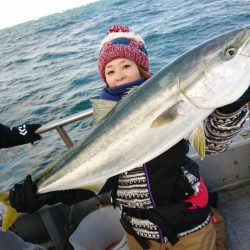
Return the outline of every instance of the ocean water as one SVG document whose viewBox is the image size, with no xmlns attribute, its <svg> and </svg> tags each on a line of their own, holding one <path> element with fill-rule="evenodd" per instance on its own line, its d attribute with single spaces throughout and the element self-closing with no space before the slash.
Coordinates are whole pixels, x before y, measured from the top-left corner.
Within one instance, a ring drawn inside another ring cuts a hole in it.
<svg viewBox="0 0 250 250">
<path fill-rule="evenodd" d="M 119 23 L 127 25 L 144 38 L 150 58 L 151 71 L 156 72 L 169 62 L 195 46 L 217 35 L 235 28 L 250 25 L 250 0 L 160 0 L 156 1 L 150 0 L 103 0 L 59 14 L 52 15 L 7 29 L 0 30 L 0 122 L 12 127 L 26 122 L 49 123 L 87 109 L 91 107 L 90 99 L 96 97 L 104 85 L 100 80 L 97 71 L 98 47 L 109 26 Z M 42 135 L 43 139 L 33 145 L 26 145 L 0 150 L 0 190 L 8 190 L 16 183 L 24 179 L 27 174 L 31 174 L 34 178 L 67 149 L 55 130 Z M 69 133 L 74 143 L 84 139 L 91 127 L 91 117 L 85 121 L 81 121 L 64 127 Z"/>
</svg>

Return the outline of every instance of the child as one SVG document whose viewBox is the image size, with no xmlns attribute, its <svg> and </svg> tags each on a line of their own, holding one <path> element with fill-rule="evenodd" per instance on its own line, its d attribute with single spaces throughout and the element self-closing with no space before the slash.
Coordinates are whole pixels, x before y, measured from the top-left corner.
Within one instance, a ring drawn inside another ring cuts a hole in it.
<svg viewBox="0 0 250 250">
<path fill-rule="evenodd" d="M 132 170 L 110 178 L 105 184 L 100 193 L 111 191 L 113 205 L 119 205 L 121 209 L 121 222 L 127 233 L 127 240 L 130 249 L 183 249 L 188 250 L 209 249 L 215 249 L 215 241 L 216 235 L 211 212 L 208 202 L 208 194 L 205 184 L 199 174 L 199 166 L 187 156 L 189 146 L 187 140 L 182 140 L 171 148 L 157 157 L 139 167 Z M 108 30 L 107 35 L 102 42 L 98 63 L 99 75 L 106 85 L 99 96 L 103 99 L 121 101 L 132 87 L 142 85 L 150 76 L 148 55 L 142 38 L 131 31 L 127 26 L 115 25 Z M 249 89 L 240 100 L 234 103 L 218 109 L 210 115 L 205 122 L 206 128 L 207 146 L 206 150 L 207 154 L 212 154 L 225 151 L 232 139 L 240 130 L 249 112 L 245 105 L 250 98 Z M 52 204 L 60 201 L 64 202 L 67 193 L 66 205 L 94 196 L 92 193 L 77 194 L 77 190 L 50 192 L 47 199 L 39 200 L 40 195 L 36 194 L 36 188 L 29 176 L 23 184 L 19 184 L 10 193 L 10 203 L 20 212 L 32 212 L 46 204 Z M 32 196 L 27 195 L 27 190 L 32 190 Z M 223 140 L 218 140 L 218 136 L 223 136 Z M 27 189 L 22 186 L 28 186 L 32 187 Z M 31 196 L 33 201 L 29 201 Z"/>
</svg>

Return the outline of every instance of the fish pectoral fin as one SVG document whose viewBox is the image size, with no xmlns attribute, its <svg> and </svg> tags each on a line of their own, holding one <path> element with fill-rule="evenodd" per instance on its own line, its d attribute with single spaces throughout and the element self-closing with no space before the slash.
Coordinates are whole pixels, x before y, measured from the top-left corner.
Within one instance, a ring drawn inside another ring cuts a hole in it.
<svg viewBox="0 0 250 250">
<path fill-rule="evenodd" d="M 180 105 L 182 108 L 183 101 L 180 101 L 178 102 L 165 111 L 152 122 L 151 127 L 160 127 L 168 123 L 170 123 L 175 120 L 177 116 L 181 115 L 180 110 Z"/>
<path fill-rule="evenodd" d="M 93 125 L 96 125 L 100 123 L 114 108 L 117 104 L 117 102 L 115 101 L 106 100 L 98 99 L 91 99 L 91 101 L 93 109 Z"/>
<path fill-rule="evenodd" d="M 5 210 L 5 213 L 3 217 L 2 224 L 2 231 L 5 231 L 13 225 L 16 220 L 19 216 L 20 215 L 15 209 L 11 207 L 9 200 L 9 193 L 7 192 L 0 192 L 0 203 L 1 201 L 4 206 Z"/>
<path fill-rule="evenodd" d="M 191 145 L 195 150 L 198 154 L 201 159 L 204 159 L 205 155 L 205 151 L 206 143 L 204 130 L 202 122 L 191 134 L 188 139 Z"/>
</svg>

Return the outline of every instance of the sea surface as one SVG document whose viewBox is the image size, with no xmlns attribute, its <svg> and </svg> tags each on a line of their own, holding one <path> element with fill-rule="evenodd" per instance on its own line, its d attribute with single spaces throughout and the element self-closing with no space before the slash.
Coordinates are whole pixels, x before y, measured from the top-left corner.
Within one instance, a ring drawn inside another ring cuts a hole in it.
<svg viewBox="0 0 250 250">
<path fill-rule="evenodd" d="M 168 63 L 185 52 L 205 41 L 224 32 L 243 26 L 250 25 L 250 0 L 244 0 L 128 0 L 102 0 L 63 13 L 52 15 L 6 29 L 0 30 L 0 122 L 11 127 L 25 122 L 46 124 L 91 108 L 90 99 L 97 97 L 104 84 L 100 81 L 97 71 L 97 63 L 99 45 L 109 27 L 117 23 L 127 25 L 144 38 L 150 58 L 151 72 L 155 73 Z M 62 155 L 67 149 L 55 130 L 43 134 L 43 139 L 36 143 L 0 150 L 0 190 L 8 190 L 16 183 L 23 180 L 28 173 L 35 177 L 52 162 Z M 65 126 L 74 143 L 85 138 L 91 128 L 91 118 Z"/>
</svg>

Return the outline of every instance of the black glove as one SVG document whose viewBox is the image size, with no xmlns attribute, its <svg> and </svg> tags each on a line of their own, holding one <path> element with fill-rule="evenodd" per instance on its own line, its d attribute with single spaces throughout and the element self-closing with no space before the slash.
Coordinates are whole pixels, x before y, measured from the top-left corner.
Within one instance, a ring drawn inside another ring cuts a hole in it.
<svg viewBox="0 0 250 250">
<path fill-rule="evenodd" d="M 12 130 L 13 134 L 13 144 L 15 145 L 19 145 L 29 143 L 33 143 L 33 142 L 41 139 L 41 137 L 40 135 L 35 133 L 35 131 L 42 125 L 38 124 L 25 124 L 15 127 L 14 126 Z"/>
<path fill-rule="evenodd" d="M 81 189 L 76 189 L 60 191 L 56 191 L 42 194 L 38 194 L 36 184 L 33 183 L 30 175 L 28 175 L 25 180 L 23 184 L 16 184 L 13 190 L 10 191 L 9 198 L 11 206 L 19 212 L 32 213 L 34 212 L 46 204 L 51 205 L 61 202 L 68 205 L 71 205 L 81 201 L 89 199 L 96 196 L 95 193 L 89 190 Z"/>
<path fill-rule="evenodd" d="M 238 110 L 250 101 L 250 85 L 247 90 L 244 93 L 239 99 L 232 103 L 219 108 L 217 110 L 222 113 L 228 114 L 233 113 Z"/>
<path fill-rule="evenodd" d="M 39 201 L 39 196 L 37 193 L 37 188 L 35 184 L 33 183 L 30 175 L 28 175 L 25 180 L 23 184 L 15 184 L 14 189 L 11 190 L 9 194 L 9 198 L 11 206 L 17 210 L 17 212 L 23 212 L 32 213 L 34 212 L 43 206 L 42 202 Z"/>
</svg>

